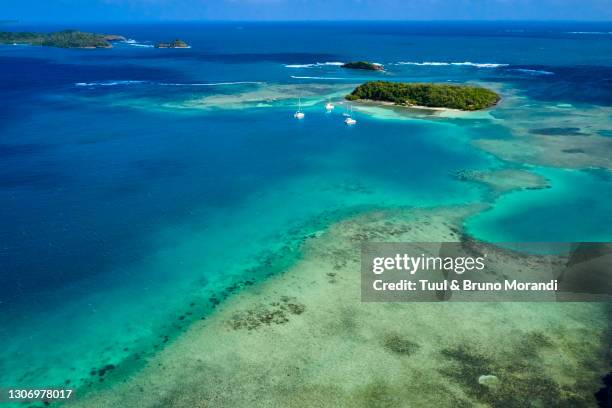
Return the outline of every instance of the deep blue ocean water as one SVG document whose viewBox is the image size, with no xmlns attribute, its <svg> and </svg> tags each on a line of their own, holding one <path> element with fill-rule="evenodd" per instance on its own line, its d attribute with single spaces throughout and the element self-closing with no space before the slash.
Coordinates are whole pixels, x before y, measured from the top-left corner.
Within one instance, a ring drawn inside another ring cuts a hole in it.
<svg viewBox="0 0 612 408">
<path fill-rule="evenodd" d="M 603 109 L 604 123 L 595 124 L 600 135 L 609 136 L 612 92 L 612 23 L 521 23 L 238 23 L 78 26 L 81 30 L 121 34 L 134 41 L 106 50 L 76 50 L 0 45 L 0 172 L 0 385 L 88 384 L 91 368 L 123 362 L 135 353 L 154 352 L 163 336 L 183 330 L 187 323 L 211 311 L 211 299 L 233 282 L 266 277 L 271 260 L 294 256 L 286 249 L 306 235 L 354 211 L 397 206 L 429 206 L 477 202 L 487 196 L 484 187 L 459 181 L 454 175 L 459 170 L 504 167 L 504 162 L 473 147 L 470 140 L 481 137 L 509 138 L 516 117 L 501 110 L 488 118 L 455 119 L 393 118 L 357 112 L 358 125 L 351 129 L 342 123 L 343 106 L 326 115 L 322 106 L 329 97 L 340 103 L 341 96 L 362 80 L 382 78 L 378 73 L 344 71 L 336 62 L 363 59 L 386 64 L 388 80 L 488 83 L 527 98 L 532 106 L 567 105 L 571 108 Z M 551 180 L 552 189 L 514 193 L 501 199 L 495 208 L 469 222 L 470 231 L 489 240 L 610 240 L 611 211 L 607 203 L 612 196 L 612 182 L 607 173 L 538 169 Z M 192 45 L 186 50 L 157 50 L 150 45 L 178 37 Z M 3 25 L 1 30 L 50 31 L 67 27 Z M 292 118 L 298 96 L 303 98 L 306 117 L 301 123 Z M 522 121 L 542 121 L 536 108 L 520 113 Z M 184 315 L 193 302 L 198 313 Z"/>
</svg>

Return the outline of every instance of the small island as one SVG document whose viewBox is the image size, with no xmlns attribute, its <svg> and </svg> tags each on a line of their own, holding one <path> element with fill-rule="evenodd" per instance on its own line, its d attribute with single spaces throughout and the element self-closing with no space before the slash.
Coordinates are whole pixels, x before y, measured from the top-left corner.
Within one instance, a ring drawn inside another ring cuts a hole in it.
<svg viewBox="0 0 612 408">
<path fill-rule="evenodd" d="M 176 39 L 168 43 L 158 43 L 154 46 L 157 48 L 190 48 L 190 47 L 187 43 L 182 40 L 178 39 Z"/>
<path fill-rule="evenodd" d="M 417 106 L 432 108 L 445 108 L 472 111 L 488 108 L 498 103 L 501 98 L 498 94 L 486 88 L 475 86 L 440 84 L 416 83 L 404 83 L 384 81 L 370 81 L 358 86 L 351 94 L 347 95 L 346 99 L 351 101 L 364 100 L 391 103 L 402 106 Z"/>
<path fill-rule="evenodd" d="M 354 69 L 367 70 L 380 71 L 384 71 L 384 67 L 380 64 L 372 63 L 365 61 L 358 61 L 354 62 L 349 62 L 342 64 L 342 68 Z"/>
<path fill-rule="evenodd" d="M 24 32 L 0 32 L 0 44 L 10 44 L 29 45 L 46 46 L 62 48 L 112 48 L 112 42 L 117 41 L 125 41 L 125 37 L 118 35 L 111 35 L 83 32 L 76 30 L 66 30 L 58 32 L 46 33 Z"/>
</svg>

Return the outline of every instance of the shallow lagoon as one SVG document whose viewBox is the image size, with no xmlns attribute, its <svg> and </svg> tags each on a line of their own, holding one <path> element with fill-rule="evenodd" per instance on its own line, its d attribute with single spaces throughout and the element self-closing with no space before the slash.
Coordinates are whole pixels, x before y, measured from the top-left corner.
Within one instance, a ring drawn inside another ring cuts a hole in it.
<svg viewBox="0 0 612 408">
<path fill-rule="evenodd" d="M 609 173 L 604 170 L 585 171 L 548 168 L 536 168 L 532 171 L 549 179 L 551 189 L 525 190 L 510 193 L 498 199 L 490 210 L 479 214 L 467 220 L 466 227 L 469 233 L 480 239 L 492 242 L 545 242 L 553 239 L 557 242 L 609 242 L 612 234 L 607 226 L 612 225 L 612 215 L 609 210 L 608 200 L 612 195 L 612 184 Z"/>
</svg>

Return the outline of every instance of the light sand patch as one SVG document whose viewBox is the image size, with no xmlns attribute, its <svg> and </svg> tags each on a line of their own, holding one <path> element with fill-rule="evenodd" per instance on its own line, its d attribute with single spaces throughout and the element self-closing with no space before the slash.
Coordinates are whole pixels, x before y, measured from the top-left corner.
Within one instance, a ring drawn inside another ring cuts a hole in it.
<svg viewBox="0 0 612 408">
<path fill-rule="evenodd" d="M 271 106 L 274 104 L 291 102 L 296 105 L 298 98 L 302 98 L 302 106 L 312 106 L 323 103 L 329 97 L 336 97 L 345 93 L 344 89 L 350 89 L 351 85 L 338 85 L 316 84 L 294 84 L 290 85 L 274 84 L 268 85 L 261 85 L 253 89 L 242 92 L 210 95 L 182 101 L 168 103 L 164 105 L 170 108 L 193 109 L 209 109 L 213 108 L 228 109 L 236 109 L 248 107 L 260 107 Z"/>
<path fill-rule="evenodd" d="M 495 118 L 490 115 L 491 110 L 473 111 L 463 111 L 455 109 L 418 106 L 401 106 L 388 102 L 382 102 L 363 100 L 355 102 L 351 102 L 355 110 L 372 116 L 379 119 L 409 120 L 420 119 L 448 118 L 451 119 L 485 119 L 494 120 Z"/>
<path fill-rule="evenodd" d="M 352 102 L 357 110 L 367 113 L 377 118 L 384 119 L 401 119 L 406 120 L 418 118 L 425 119 L 439 118 L 454 119 L 489 120 L 494 121 L 496 118 L 491 114 L 496 107 L 474 111 L 466 111 L 458 109 L 412 105 L 408 106 L 398 105 L 392 102 L 367 100 L 360 100 Z M 501 84 L 497 83 L 467 82 L 468 84 L 476 86 L 482 86 L 491 89 L 500 94 L 512 91 L 505 89 Z M 498 103 L 498 105 L 503 104 L 503 100 Z"/>
<path fill-rule="evenodd" d="M 510 140 L 484 139 L 473 141 L 476 146 L 505 160 L 519 163 L 576 169 L 580 168 L 597 167 L 612 169 L 612 138 L 593 136 L 568 137 L 564 136 L 539 136 L 533 135 L 529 137 L 518 137 Z"/>
<path fill-rule="evenodd" d="M 105 105 L 152 111 L 188 114 L 191 113 L 198 114 L 208 110 L 222 109 L 233 110 L 286 106 L 297 107 L 299 97 L 303 107 L 321 105 L 321 109 L 328 99 L 337 104 L 343 104 L 344 96 L 355 86 L 350 84 L 329 84 L 311 83 L 289 84 L 255 83 L 246 83 L 234 85 L 221 85 L 213 87 L 191 87 L 189 93 L 180 94 L 172 93 L 167 95 L 159 94 L 154 97 L 122 91 L 110 90 L 108 94 L 92 96 L 74 95 L 73 98 L 84 103 L 91 103 L 92 99 Z"/>
<path fill-rule="evenodd" d="M 599 167 L 612 169 L 612 138 L 602 136 L 610 127 L 611 108 L 593 105 L 577 106 L 566 104 L 551 104 L 533 101 L 519 94 L 517 90 L 506 90 L 502 104 L 491 113 L 497 118 L 497 124 L 502 124 L 510 130 L 513 138 L 489 138 L 474 141 L 475 146 L 506 160 L 516 163 L 569 168 L 580 168 Z"/>
</svg>

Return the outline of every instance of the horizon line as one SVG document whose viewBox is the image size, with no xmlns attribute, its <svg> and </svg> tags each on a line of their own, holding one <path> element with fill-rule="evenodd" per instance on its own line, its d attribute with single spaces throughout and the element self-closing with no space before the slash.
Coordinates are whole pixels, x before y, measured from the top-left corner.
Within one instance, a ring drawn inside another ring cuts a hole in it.
<svg viewBox="0 0 612 408">
<path fill-rule="evenodd" d="M 312 19 L 201 19 L 159 19 L 141 20 L 127 19 L 105 20 L 30 20 L 8 19 L 0 20 L 0 26 L 6 24 L 51 24 L 55 25 L 62 24 L 81 24 L 104 23 L 131 23 L 136 24 L 159 23 L 363 23 L 367 22 L 372 23 L 468 23 L 566 23 L 612 23 L 612 20 L 582 20 L 560 19 L 434 19 L 356 19 L 318 19 L 314 18 Z"/>
</svg>

